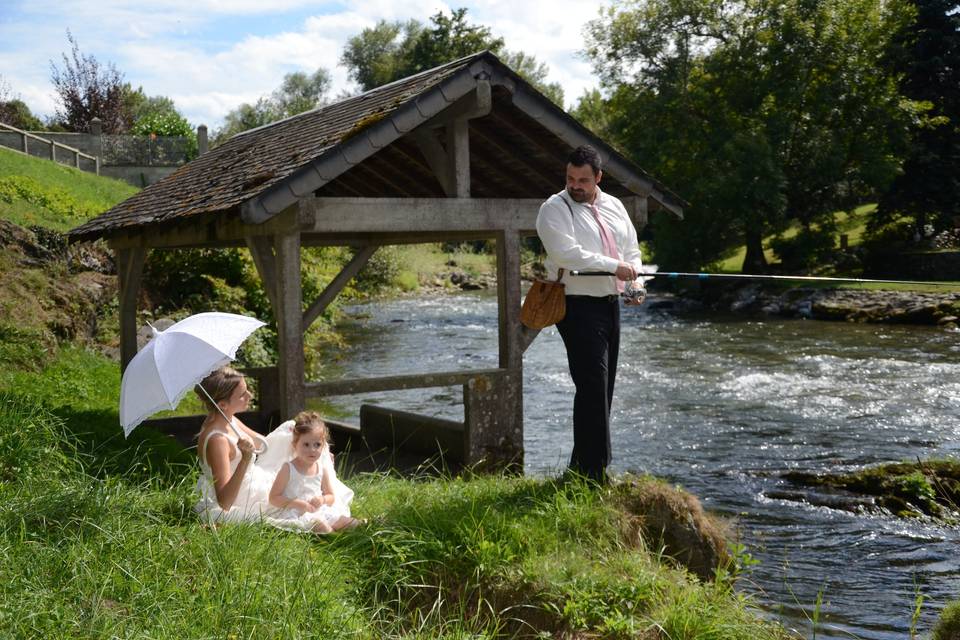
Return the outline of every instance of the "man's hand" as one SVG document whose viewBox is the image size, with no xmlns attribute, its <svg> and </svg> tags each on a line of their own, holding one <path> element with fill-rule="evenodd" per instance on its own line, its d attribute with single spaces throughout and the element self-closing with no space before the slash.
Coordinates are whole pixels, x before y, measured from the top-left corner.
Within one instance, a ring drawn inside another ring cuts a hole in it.
<svg viewBox="0 0 960 640">
<path fill-rule="evenodd" d="M 620 280 L 627 281 L 631 281 L 636 279 L 637 275 L 636 271 L 632 265 L 626 262 L 621 261 L 618 266 L 615 273 L 616 277 Z"/>
</svg>

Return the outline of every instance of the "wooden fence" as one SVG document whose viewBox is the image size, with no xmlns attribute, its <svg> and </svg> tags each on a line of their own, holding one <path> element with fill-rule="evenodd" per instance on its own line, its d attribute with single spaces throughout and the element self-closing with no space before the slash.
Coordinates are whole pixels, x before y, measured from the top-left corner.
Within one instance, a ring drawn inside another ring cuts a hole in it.
<svg viewBox="0 0 960 640">
<path fill-rule="evenodd" d="M 81 158 L 92 161 L 95 174 L 100 175 L 100 161 L 99 157 L 87 154 L 82 152 L 78 149 L 52 140 L 47 139 L 9 125 L 4 123 L 0 123 L 0 129 L 9 131 L 20 135 L 20 149 L 11 148 L 12 150 L 24 153 L 29 155 L 30 144 L 29 141 L 32 140 L 49 147 L 49 159 L 53 161 L 58 161 L 57 156 L 57 150 L 60 149 L 73 155 L 72 164 L 78 169 L 86 170 L 81 165 Z"/>
</svg>

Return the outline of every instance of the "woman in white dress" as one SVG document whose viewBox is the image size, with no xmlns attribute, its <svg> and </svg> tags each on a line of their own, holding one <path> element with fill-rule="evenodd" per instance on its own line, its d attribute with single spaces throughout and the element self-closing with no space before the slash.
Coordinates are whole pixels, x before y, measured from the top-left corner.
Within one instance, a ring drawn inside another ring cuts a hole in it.
<svg viewBox="0 0 960 640">
<path fill-rule="evenodd" d="M 230 367 L 222 367 L 200 382 L 209 398 L 201 390 L 196 391 L 209 411 L 198 437 L 198 452 L 202 474 L 197 482 L 200 500 L 195 508 L 203 520 L 211 524 L 260 520 L 267 505 L 267 497 L 274 476 L 253 464 L 254 443 L 264 440 L 235 416 L 248 408 L 251 398 L 244 376 Z"/>
</svg>

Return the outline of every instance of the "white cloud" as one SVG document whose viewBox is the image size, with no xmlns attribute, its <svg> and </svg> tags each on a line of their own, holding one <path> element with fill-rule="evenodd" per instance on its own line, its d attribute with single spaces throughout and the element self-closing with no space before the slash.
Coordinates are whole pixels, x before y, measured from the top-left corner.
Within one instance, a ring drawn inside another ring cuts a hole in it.
<svg viewBox="0 0 960 640">
<path fill-rule="evenodd" d="M 470 22 L 490 27 L 493 33 L 504 38 L 508 49 L 533 55 L 550 69 L 548 80 L 561 83 L 569 107 L 585 90 L 597 85 L 589 64 L 576 56 L 584 46 L 582 29 L 587 21 L 596 17 L 597 8 L 570 0 L 490 0 L 448 3 L 437 0 L 272 0 L 156 0 L 146 3 L 123 0 L 102 0 L 93 6 L 86 0 L 28 0 L 13 8 L 12 15 L 0 21 L 0 72 L 36 113 L 51 115 L 54 108 L 48 61 L 67 49 L 65 30 L 70 27 L 84 53 L 92 53 L 102 62 L 113 61 L 133 86 L 142 86 L 149 95 L 169 95 L 192 123 L 219 127 L 226 112 L 244 102 L 251 102 L 277 88 L 284 74 L 297 70 L 312 71 L 322 66 L 332 73 L 333 96 L 350 87 L 346 69 L 337 65 L 346 40 L 380 20 L 418 20 L 426 24 L 435 12 L 466 4 Z"/>
</svg>

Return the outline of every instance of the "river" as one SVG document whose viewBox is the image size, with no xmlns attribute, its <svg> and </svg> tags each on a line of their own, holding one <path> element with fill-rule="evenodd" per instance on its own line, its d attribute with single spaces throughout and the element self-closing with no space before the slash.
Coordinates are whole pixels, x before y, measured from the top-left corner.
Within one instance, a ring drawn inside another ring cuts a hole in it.
<svg viewBox="0 0 960 640">
<path fill-rule="evenodd" d="M 790 320 L 668 315 L 645 307 L 623 310 L 622 346 L 613 415 L 613 472 L 648 472 L 676 483 L 698 496 L 707 509 L 734 518 L 746 549 L 759 562 L 739 583 L 768 614 L 811 637 L 818 593 L 822 595 L 816 638 L 908 638 L 918 592 L 925 599 L 917 628 L 928 633 L 945 603 L 960 596 L 960 530 L 883 515 L 864 515 L 794 499 L 775 498 L 790 488 L 778 475 L 786 470 L 842 471 L 882 462 L 959 454 L 960 431 L 960 334 L 932 328 Z M 337 369 L 349 377 L 497 367 L 497 298 L 486 293 L 400 299 L 350 307 L 345 327 L 351 346 Z M 531 475 L 551 475 L 563 471 L 572 447 L 571 418 L 573 391 L 559 334 L 553 328 L 543 331 L 524 356 L 525 469 Z M 457 420 L 464 419 L 460 388 L 441 388 L 338 398 L 338 403 L 351 413 L 364 401 Z"/>
</svg>

